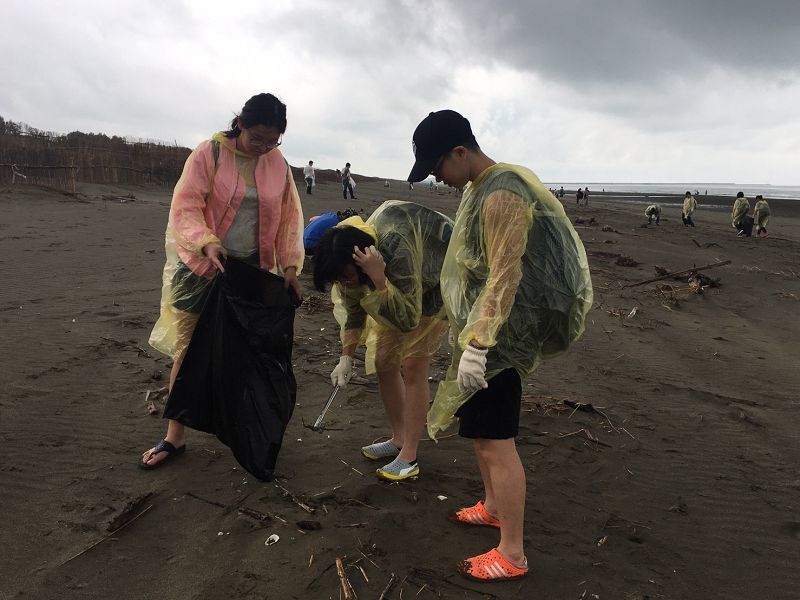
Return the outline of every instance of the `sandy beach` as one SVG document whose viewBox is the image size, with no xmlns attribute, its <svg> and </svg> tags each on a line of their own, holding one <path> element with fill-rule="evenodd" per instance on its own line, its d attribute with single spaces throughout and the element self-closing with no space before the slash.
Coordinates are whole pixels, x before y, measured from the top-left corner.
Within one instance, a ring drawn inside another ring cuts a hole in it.
<svg viewBox="0 0 800 600">
<path fill-rule="evenodd" d="M 246 473 L 214 436 L 189 431 L 186 454 L 152 473 L 136 468 L 140 455 L 162 437 L 166 423 L 146 410 L 145 395 L 163 409 L 169 361 L 146 344 L 158 311 L 164 232 L 172 190 L 80 184 L 75 195 L 35 186 L 0 187 L 1 330 L 0 461 L 0 599 L 339 599 L 338 556 L 359 598 L 379 598 L 393 573 L 397 581 L 385 598 L 517 598 L 602 600 L 800 598 L 800 454 L 795 416 L 800 405 L 797 341 L 800 336 L 800 201 L 773 201 L 769 239 L 737 238 L 728 218 L 733 198 L 701 197 L 694 230 L 682 226 L 677 199 L 665 202 L 660 226 L 643 227 L 645 198 L 630 196 L 632 204 L 594 192 L 588 207 L 575 207 L 574 192 L 563 201 L 585 244 L 593 275 L 595 302 L 583 337 L 568 354 L 546 362 L 525 382 L 519 448 L 527 474 L 526 548 L 532 574 L 523 581 L 482 586 L 459 578 L 454 565 L 497 544 L 499 533 L 489 528 L 460 528 L 444 519 L 448 511 L 476 502 L 482 491 L 471 445 L 452 433 L 420 445 L 420 478 L 400 484 L 380 483 L 359 448 L 387 433 L 375 379 L 362 373 L 335 400 L 322 433 L 308 429 L 330 393 L 329 373 L 338 358 L 339 340 L 328 297 L 313 291 L 308 268 L 301 277 L 307 301 L 296 312 L 294 359 L 299 395 L 272 483 L 260 482 Z M 351 206 L 369 213 L 386 199 L 413 200 L 454 216 L 459 197 L 453 192 L 372 179 L 356 186 L 357 200 L 344 202 L 338 183 L 319 183 L 310 197 L 298 181 L 306 217 Z M 672 272 L 721 261 L 731 263 L 701 272 L 720 283 L 695 294 L 685 278 L 625 287 L 657 276 L 656 265 Z M 432 390 L 450 362 L 445 339 L 430 371 Z"/>
</svg>

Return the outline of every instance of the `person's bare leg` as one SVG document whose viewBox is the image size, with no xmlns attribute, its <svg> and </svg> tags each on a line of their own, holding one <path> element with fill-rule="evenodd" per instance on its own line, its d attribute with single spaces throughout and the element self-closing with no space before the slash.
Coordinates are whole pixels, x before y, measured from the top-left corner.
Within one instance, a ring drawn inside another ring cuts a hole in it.
<svg viewBox="0 0 800 600">
<path fill-rule="evenodd" d="M 488 467 L 482 455 L 478 450 L 476 442 L 475 445 L 475 450 L 477 462 L 480 470 L 485 492 L 484 505 L 488 513 L 496 518 L 497 518 L 497 508 L 492 483 Z"/>
<path fill-rule="evenodd" d="M 403 428 L 403 436 L 404 442 L 399 458 L 408 462 L 416 461 L 418 447 L 425 424 L 430 400 L 430 390 L 427 378 L 430 364 L 430 357 L 424 358 L 407 358 L 403 363 L 402 370 L 404 386 L 404 401 L 402 406 Z"/>
<path fill-rule="evenodd" d="M 391 442 L 398 448 L 402 447 L 404 443 L 403 416 L 403 408 L 405 392 L 405 388 L 399 367 L 377 371 L 379 391 L 391 431 Z"/>
<path fill-rule="evenodd" d="M 185 426 L 179 422 L 169 419 L 168 424 L 167 432 L 164 439 L 177 448 L 182 447 L 185 443 Z M 189 340 L 196 324 L 199 319 L 199 315 L 188 313 L 181 313 L 182 317 L 178 324 L 180 339 Z M 168 457 L 166 452 L 153 453 L 155 446 L 142 454 L 142 462 L 151 465 L 155 464 Z M 185 351 L 178 358 L 174 360 L 170 373 L 168 387 L 170 393 L 178 375 Z M 185 345 L 188 347 L 188 340 Z"/>
<path fill-rule="evenodd" d="M 525 473 L 513 438 L 501 440 L 475 439 L 476 450 L 483 460 L 490 478 L 497 510 L 497 516 L 501 523 L 501 540 L 497 547 L 498 551 L 510 561 L 522 565 L 525 560 L 523 545 L 523 528 L 525 497 Z"/>
<path fill-rule="evenodd" d="M 185 443 L 185 426 L 177 421 L 170 419 L 169 418 L 167 432 L 164 439 L 177 448 L 182 447 Z M 166 458 L 167 453 L 162 451 L 153 455 L 154 447 L 143 453 L 142 458 L 143 463 L 151 465 L 155 464 Z M 174 360 L 170 374 L 168 391 L 171 391 L 180 368 L 181 360 Z"/>
</svg>

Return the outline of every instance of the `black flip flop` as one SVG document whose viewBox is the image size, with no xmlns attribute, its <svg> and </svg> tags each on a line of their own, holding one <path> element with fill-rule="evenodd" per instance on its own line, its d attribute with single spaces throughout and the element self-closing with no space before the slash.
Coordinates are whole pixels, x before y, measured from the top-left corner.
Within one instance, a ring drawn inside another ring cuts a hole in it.
<svg viewBox="0 0 800 600">
<path fill-rule="evenodd" d="M 139 463 L 140 468 L 147 470 L 151 470 L 159 467 L 174 457 L 183 453 L 186 449 L 186 444 L 178 448 L 166 440 L 161 440 L 155 447 L 151 455 L 152 456 L 161 452 L 166 452 L 167 456 L 155 464 L 147 464 L 141 459 Z"/>
</svg>

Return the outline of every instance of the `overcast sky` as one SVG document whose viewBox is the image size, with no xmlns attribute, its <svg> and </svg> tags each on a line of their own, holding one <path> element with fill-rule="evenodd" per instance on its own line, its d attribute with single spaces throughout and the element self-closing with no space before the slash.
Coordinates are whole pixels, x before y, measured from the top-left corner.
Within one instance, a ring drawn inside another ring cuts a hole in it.
<svg viewBox="0 0 800 600">
<path fill-rule="evenodd" d="M 276 94 L 288 105 L 288 127 L 282 148 L 291 164 L 335 168 L 351 162 L 356 173 L 405 179 L 412 164 L 411 136 L 418 122 L 430 111 L 449 107 L 467 116 L 482 147 L 492 159 L 528 165 L 545 181 L 668 181 L 800 184 L 800 0 L 526 0 L 508 1 L 464 0 L 233 1 L 167 0 L 3 0 L 0 45 L 0 116 L 58 132 L 78 130 L 157 139 L 192 147 L 227 124 L 249 96 L 265 90 Z"/>
</svg>

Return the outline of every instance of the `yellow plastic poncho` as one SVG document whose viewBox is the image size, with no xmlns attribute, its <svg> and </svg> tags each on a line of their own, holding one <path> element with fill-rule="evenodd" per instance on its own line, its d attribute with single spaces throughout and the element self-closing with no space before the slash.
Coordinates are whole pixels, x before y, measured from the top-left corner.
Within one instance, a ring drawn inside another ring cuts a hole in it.
<svg viewBox="0 0 800 600">
<path fill-rule="evenodd" d="M 522 378 L 531 373 L 542 359 L 561 353 L 583 333 L 585 318 L 592 305 L 593 293 L 586 253 L 560 202 L 547 190 L 532 171 L 516 165 L 498 163 L 486 169 L 465 190 L 456 217 L 453 234 L 442 268 L 442 295 L 452 331 L 457 342 L 446 380 L 441 382 L 428 416 L 428 432 L 432 438 L 450 426 L 458 409 L 473 394 L 459 392 L 456 377 L 463 348 L 472 340 L 488 348 L 486 378 L 490 378 L 506 368 L 515 368 Z"/>
<path fill-rule="evenodd" d="M 745 197 L 740 197 L 735 200 L 732 211 L 732 226 L 737 227 L 744 219 L 748 214 L 750 207 L 749 200 Z"/>
<path fill-rule="evenodd" d="M 653 204 L 648 206 L 645 210 L 644 214 L 648 217 L 653 216 L 660 216 L 661 212 L 661 207 L 657 204 Z"/>
<path fill-rule="evenodd" d="M 683 213 L 685 217 L 691 216 L 696 209 L 697 205 L 697 201 L 694 197 L 690 195 L 690 196 L 685 198 L 683 204 Z"/>
<path fill-rule="evenodd" d="M 337 283 L 332 288 L 334 314 L 340 326 L 342 345 L 363 344 L 367 346 L 365 365 L 367 373 L 399 366 L 405 358 L 430 356 L 438 349 L 447 326 L 440 290 L 441 267 L 453 227 L 453 221 L 444 215 L 415 203 L 399 201 L 386 201 L 364 222 L 358 215 L 342 221 L 338 226 L 354 226 L 372 236 L 386 263 L 386 290 L 377 291 L 366 285 L 349 289 Z"/>
<path fill-rule="evenodd" d="M 770 213 L 770 207 L 766 200 L 761 199 L 757 201 L 753 208 L 754 219 L 759 228 L 766 228 L 769 221 Z"/>
</svg>

